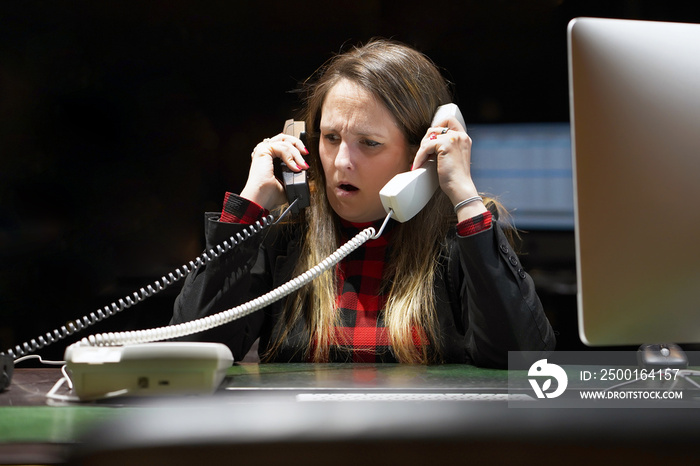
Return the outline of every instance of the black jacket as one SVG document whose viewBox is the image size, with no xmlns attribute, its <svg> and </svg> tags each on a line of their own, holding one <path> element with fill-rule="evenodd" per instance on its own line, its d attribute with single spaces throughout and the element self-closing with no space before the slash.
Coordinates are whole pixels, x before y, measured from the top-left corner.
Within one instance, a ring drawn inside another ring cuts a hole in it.
<svg viewBox="0 0 700 466">
<path fill-rule="evenodd" d="M 495 221 L 492 228 L 468 237 L 451 236 L 448 240 L 448 254 L 440 259 L 435 281 L 438 315 L 441 337 L 442 360 L 447 363 L 465 363 L 488 367 L 507 367 L 508 351 L 532 351 L 545 353 L 553 350 L 555 345 L 554 333 L 545 315 L 531 278 L 522 268 L 500 226 Z M 231 308 L 255 298 L 288 281 L 299 257 L 301 228 L 274 227 L 245 241 L 233 250 L 199 268 L 188 276 L 175 304 L 171 325 L 192 320 Z M 259 336 L 261 353 L 270 347 L 273 328 L 282 313 L 283 299 L 264 309 L 225 325 L 187 338 L 192 340 L 221 342 L 229 346 L 236 360 L 242 359 Z M 219 213 L 207 213 L 204 219 L 207 251 L 244 229 L 244 225 L 218 222 Z M 293 332 L 276 355 L 275 361 L 303 361 L 302 347 Z"/>
</svg>

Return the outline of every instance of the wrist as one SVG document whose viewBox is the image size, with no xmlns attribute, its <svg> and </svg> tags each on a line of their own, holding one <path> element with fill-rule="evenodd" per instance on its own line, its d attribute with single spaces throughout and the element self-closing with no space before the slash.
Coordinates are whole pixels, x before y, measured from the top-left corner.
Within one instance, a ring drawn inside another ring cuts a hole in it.
<svg viewBox="0 0 700 466">
<path fill-rule="evenodd" d="M 460 202 L 475 196 L 479 196 L 479 193 L 473 181 L 469 178 L 460 178 L 451 180 L 444 186 L 444 190 L 451 202 L 453 207 L 459 204 Z"/>
<path fill-rule="evenodd" d="M 470 204 L 478 202 L 483 203 L 483 199 L 482 197 L 478 195 L 474 195 L 463 200 L 454 205 L 454 210 L 455 214 L 457 214 L 459 210 L 463 208 L 468 206 Z"/>
<path fill-rule="evenodd" d="M 480 197 L 460 206 L 457 203 L 458 208 L 455 211 L 457 217 L 458 223 L 466 220 L 488 212 L 488 210 Z M 466 200 L 473 199 L 471 198 L 467 198 Z"/>
<path fill-rule="evenodd" d="M 461 222 L 465 220 L 487 212 L 487 210 L 482 199 L 473 183 L 461 183 L 448 194 L 459 222 Z"/>
<path fill-rule="evenodd" d="M 264 190 L 257 187 L 253 187 L 246 185 L 242 191 L 240 192 L 239 196 L 260 206 L 269 211 L 273 210 L 276 206 L 275 199 L 276 196 L 267 192 Z"/>
</svg>

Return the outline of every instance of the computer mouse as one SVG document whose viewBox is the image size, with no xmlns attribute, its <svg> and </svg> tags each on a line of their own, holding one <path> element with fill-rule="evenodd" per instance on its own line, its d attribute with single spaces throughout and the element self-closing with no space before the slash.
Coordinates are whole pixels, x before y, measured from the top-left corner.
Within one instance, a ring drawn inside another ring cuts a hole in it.
<svg viewBox="0 0 700 466">
<path fill-rule="evenodd" d="M 677 344 L 669 343 L 662 343 L 660 344 L 645 344 L 641 345 L 637 352 L 637 356 L 638 364 L 644 368 L 686 368 L 688 365 L 688 360 L 686 354 Z"/>
</svg>

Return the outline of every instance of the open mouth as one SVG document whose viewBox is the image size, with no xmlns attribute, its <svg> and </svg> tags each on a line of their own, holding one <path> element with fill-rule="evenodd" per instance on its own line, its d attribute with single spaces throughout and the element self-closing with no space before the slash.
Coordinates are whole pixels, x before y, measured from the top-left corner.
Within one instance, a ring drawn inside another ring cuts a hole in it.
<svg viewBox="0 0 700 466">
<path fill-rule="evenodd" d="M 360 188 L 355 187 L 354 185 L 348 184 L 343 184 L 339 185 L 339 188 L 345 191 L 350 192 L 356 191 Z"/>
</svg>

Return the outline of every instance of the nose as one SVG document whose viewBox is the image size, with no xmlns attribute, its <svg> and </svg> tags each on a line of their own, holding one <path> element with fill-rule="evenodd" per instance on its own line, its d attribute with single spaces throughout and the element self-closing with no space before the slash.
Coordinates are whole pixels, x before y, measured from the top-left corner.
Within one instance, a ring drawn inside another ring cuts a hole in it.
<svg viewBox="0 0 700 466">
<path fill-rule="evenodd" d="M 337 170 L 347 171 L 348 170 L 352 170 L 354 166 L 354 157 L 352 149 L 350 145 L 347 142 L 343 141 L 339 144 L 334 163 Z"/>
</svg>

